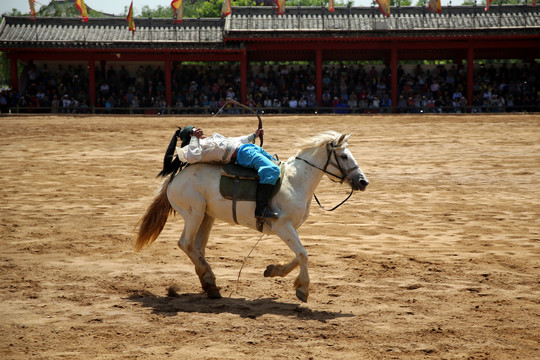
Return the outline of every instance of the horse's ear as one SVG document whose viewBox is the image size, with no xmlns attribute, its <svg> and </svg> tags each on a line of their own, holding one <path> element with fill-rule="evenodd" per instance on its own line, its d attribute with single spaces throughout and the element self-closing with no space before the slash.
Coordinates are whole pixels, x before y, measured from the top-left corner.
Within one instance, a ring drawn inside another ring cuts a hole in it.
<svg viewBox="0 0 540 360">
<path fill-rule="evenodd" d="M 343 145 L 343 143 L 347 142 L 347 141 L 351 135 L 352 134 L 342 134 L 339 139 L 338 139 L 333 142 L 333 146 L 338 147 Z"/>
</svg>

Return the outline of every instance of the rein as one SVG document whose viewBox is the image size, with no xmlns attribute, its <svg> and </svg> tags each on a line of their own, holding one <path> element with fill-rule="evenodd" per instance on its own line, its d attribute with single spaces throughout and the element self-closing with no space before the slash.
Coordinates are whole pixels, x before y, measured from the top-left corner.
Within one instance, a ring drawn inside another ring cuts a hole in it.
<svg viewBox="0 0 540 360">
<path fill-rule="evenodd" d="M 339 207 L 343 204 L 352 196 L 353 192 L 352 188 L 350 193 L 342 202 L 335 206 L 331 209 L 326 209 L 322 206 L 315 193 L 314 192 L 314 197 L 316 201 L 320 208 L 328 212 L 333 211 Z"/>
<path fill-rule="evenodd" d="M 347 176 L 341 166 L 334 150 L 332 148 L 335 146 L 328 144 L 327 148 L 328 156 L 326 163 L 323 168 L 319 167 L 316 165 L 304 159 L 299 157 L 295 157 L 295 159 L 302 160 L 307 164 L 319 170 L 340 180 L 341 185 L 347 177 Z M 316 201 L 320 208 L 326 211 L 333 211 L 342 205 L 352 196 L 353 192 L 352 187 L 350 194 L 341 202 L 337 205 L 330 209 L 326 209 L 322 206 L 315 193 L 313 194 Z M 326 170 L 328 166 L 331 162 L 331 156 L 333 153 L 335 160 L 335 164 L 331 164 L 338 168 L 341 172 L 341 176 L 339 176 Z M 346 172 L 347 174 L 357 169 L 359 167 L 357 166 L 350 169 Z"/>
</svg>

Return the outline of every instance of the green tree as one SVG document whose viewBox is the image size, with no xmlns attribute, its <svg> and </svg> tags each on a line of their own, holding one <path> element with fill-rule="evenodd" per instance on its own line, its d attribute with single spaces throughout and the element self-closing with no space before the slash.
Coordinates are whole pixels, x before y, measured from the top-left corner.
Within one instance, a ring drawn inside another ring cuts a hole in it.
<svg viewBox="0 0 540 360">
<path fill-rule="evenodd" d="M 141 17 L 145 17 L 146 18 L 150 17 L 155 18 L 165 18 L 172 17 L 172 7 L 165 7 L 159 4 L 156 8 L 152 9 L 148 5 L 144 5 L 141 11 Z M 129 10 L 129 7 L 126 7 L 125 12 L 126 17 Z"/>
<path fill-rule="evenodd" d="M 393 7 L 399 6 L 411 6 L 412 2 L 412 0 L 391 0 L 390 2 L 390 6 Z M 374 0 L 374 4 L 377 5 L 375 1 Z M 418 0 L 421 1 L 423 0 Z"/>
<path fill-rule="evenodd" d="M 520 5 L 524 4 L 524 0 L 500 0 L 503 5 Z M 464 0 L 462 4 L 462 5 L 467 6 L 471 6 L 475 4 L 475 0 Z M 477 7 L 478 6 L 485 6 L 486 4 L 486 0 L 481 0 L 476 2 Z M 491 6 L 495 6 L 499 4 L 499 0 L 494 0 L 491 4 Z"/>
<path fill-rule="evenodd" d="M 213 18 L 220 17 L 223 0 L 197 0 L 193 1 L 185 1 L 183 8 L 183 18 Z M 141 17 L 164 18 L 168 18 L 173 16 L 173 9 L 169 6 L 163 6 L 159 5 L 155 8 L 150 8 L 147 4 L 142 8 Z M 319 0 L 291 0 L 286 3 L 287 6 L 313 6 L 320 7 L 322 2 L 327 6 L 328 2 Z M 231 6 L 257 6 L 254 0 L 231 0 Z M 353 0 L 335 0 L 335 6 L 347 6 Z M 127 15 L 129 8 L 125 6 L 124 15 Z M 410 4 L 410 0 L 402 0 L 402 5 L 406 2 Z M 137 13 L 136 8 L 134 13 Z"/>
<path fill-rule="evenodd" d="M 328 0 L 320 1 L 322 0 L 291 0 L 286 2 L 286 6 L 307 6 L 320 7 L 322 3 L 324 7 L 328 6 Z M 352 6 L 353 1 L 351 0 L 338 0 L 333 2 L 335 7 L 342 6 L 348 6 L 349 2 Z"/>
<path fill-rule="evenodd" d="M 11 11 L 8 11 L 3 14 L 3 15 L 10 16 L 23 16 L 27 14 L 22 14 L 21 11 L 18 10 L 14 8 L 12 8 Z"/>
<path fill-rule="evenodd" d="M 36 5 L 37 16 L 58 17 L 80 17 L 80 12 L 73 3 L 64 2 L 66 3 L 51 2 L 47 5 L 42 6 L 38 9 Z M 30 16 L 30 10 L 24 12 L 24 13 L 17 9 L 13 8 L 9 11 L 7 11 L 2 15 L 9 16 Z M 104 15 L 99 12 L 87 7 L 88 15 L 90 17 L 101 17 Z"/>
<path fill-rule="evenodd" d="M 221 16 L 221 9 L 223 4 L 223 0 L 199 0 L 191 4 L 188 2 L 184 8 L 184 13 L 185 17 L 198 18 L 196 17 L 207 18 L 215 18 Z M 231 6 L 257 6 L 256 1 L 248 0 L 231 0 Z"/>
<path fill-rule="evenodd" d="M 183 18 L 213 18 L 220 17 L 223 0 L 197 0 L 193 1 L 184 1 L 183 12 Z M 159 5 L 155 8 L 151 8 L 147 5 L 144 5 L 141 11 L 141 17 L 146 18 L 152 17 L 153 18 L 172 18 L 173 14 L 173 10 L 171 6 L 163 6 Z M 257 6 L 254 0 L 233 0 L 231 3 L 232 6 Z M 125 7 L 124 15 L 128 15 L 129 7 Z M 138 9 L 133 9 L 136 14 Z"/>
</svg>

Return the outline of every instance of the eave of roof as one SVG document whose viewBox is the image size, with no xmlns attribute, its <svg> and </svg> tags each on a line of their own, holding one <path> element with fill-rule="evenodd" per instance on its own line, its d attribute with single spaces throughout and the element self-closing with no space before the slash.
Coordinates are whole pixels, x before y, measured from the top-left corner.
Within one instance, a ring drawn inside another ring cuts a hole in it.
<svg viewBox="0 0 540 360">
<path fill-rule="evenodd" d="M 34 21 L 26 17 L 5 17 L 0 29 L 0 47 L 4 48 L 37 47 L 94 48 L 122 48 L 126 47 L 135 48 L 141 47 L 150 48 L 178 48 L 223 46 L 223 19 L 187 19 L 179 24 L 175 24 L 169 19 L 141 19 L 136 22 L 137 30 L 133 33 L 128 29 L 126 20 L 117 18 L 91 18 L 86 24 L 75 18 L 39 18 Z"/>
<path fill-rule="evenodd" d="M 376 8 L 336 7 L 335 13 L 330 13 L 326 8 L 314 7 L 287 7 L 285 15 L 277 16 L 273 7 L 234 7 L 232 14 L 225 19 L 185 19 L 181 24 L 174 24 L 172 19 L 135 18 L 137 29 L 135 33 L 130 32 L 124 17 L 90 18 L 86 24 L 75 18 L 53 18 L 39 17 L 35 20 L 25 17 L 5 17 L 0 27 L 0 49 L 85 49 L 122 50 L 189 51 L 193 49 L 212 49 L 225 51 L 231 47 L 237 50 L 241 42 L 318 42 L 331 40 L 345 42 L 364 41 L 368 42 L 417 40 L 490 39 L 499 37 L 536 38 L 540 35 L 540 7 L 522 6 L 496 6 L 486 13 L 483 8 L 471 6 L 445 7 L 442 14 L 434 14 L 421 7 L 394 7 L 389 18 L 383 17 Z"/>
<path fill-rule="evenodd" d="M 231 16 L 227 17 L 225 24 L 226 37 L 230 37 L 239 32 L 249 32 L 255 37 L 265 34 L 295 33 L 300 34 L 314 32 L 334 33 L 343 32 L 373 32 L 397 30 L 402 31 L 427 31 L 436 32 L 452 30 L 464 30 L 475 31 L 483 29 L 490 29 L 494 30 L 512 28 L 522 28 L 531 29 L 540 28 L 540 8 L 517 6 L 502 6 L 493 8 L 488 12 L 473 6 L 462 6 L 458 7 L 445 7 L 444 12 L 440 14 L 435 14 L 423 8 L 415 7 L 399 7 L 387 18 L 374 8 L 337 8 L 333 14 L 324 8 L 307 7 L 297 8 L 287 8 L 285 15 L 277 16 L 266 8 L 249 8 L 243 7 L 235 8 Z"/>
<path fill-rule="evenodd" d="M 496 39 L 505 40 L 530 39 L 540 39 L 540 29 L 534 32 L 526 31 L 519 31 L 522 29 L 513 29 L 516 31 L 484 32 L 479 32 L 472 34 L 461 31 L 451 31 L 434 33 L 428 31 L 422 32 L 392 31 L 388 31 L 376 33 L 366 33 L 354 32 L 334 34 L 326 34 L 306 33 L 302 36 L 292 33 L 283 33 L 279 36 L 275 35 L 269 36 L 260 36 L 254 37 L 250 34 L 246 33 L 237 33 L 232 36 L 225 37 L 225 41 L 229 43 L 236 42 L 323 42 L 333 41 L 346 42 L 369 42 L 392 41 L 398 40 L 403 41 L 436 40 L 440 41 L 467 40 L 492 40 Z"/>
</svg>

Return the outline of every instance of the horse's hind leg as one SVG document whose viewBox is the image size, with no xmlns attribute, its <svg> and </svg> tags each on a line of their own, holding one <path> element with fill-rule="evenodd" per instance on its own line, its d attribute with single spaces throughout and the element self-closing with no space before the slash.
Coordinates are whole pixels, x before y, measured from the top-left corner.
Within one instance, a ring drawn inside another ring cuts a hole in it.
<svg viewBox="0 0 540 360">
<path fill-rule="evenodd" d="M 195 270 L 200 280 L 203 289 L 210 298 L 221 298 L 220 292 L 216 284 L 215 276 L 210 266 L 204 257 L 205 249 L 214 220 L 214 218 L 207 215 L 203 212 L 195 214 L 193 210 L 190 215 L 184 213 L 185 226 L 181 237 L 178 243 L 179 247 L 186 253 L 195 266 Z"/>
<path fill-rule="evenodd" d="M 221 298 L 219 291 L 219 289 L 216 285 L 215 277 L 211 269 L 209 264 L 205 261 L 205 250 L 213 224 L 215 219 L 206 213 L 205 216 L 200 226 L 195 238 L 195 249 L 199 252 L 200 256 L 200 260 L 206 263 L 209 271 L 205 273 L 199 275 L 199 276 L 203 290 L 205 290 L 210 298 Z"/>
</svg>

